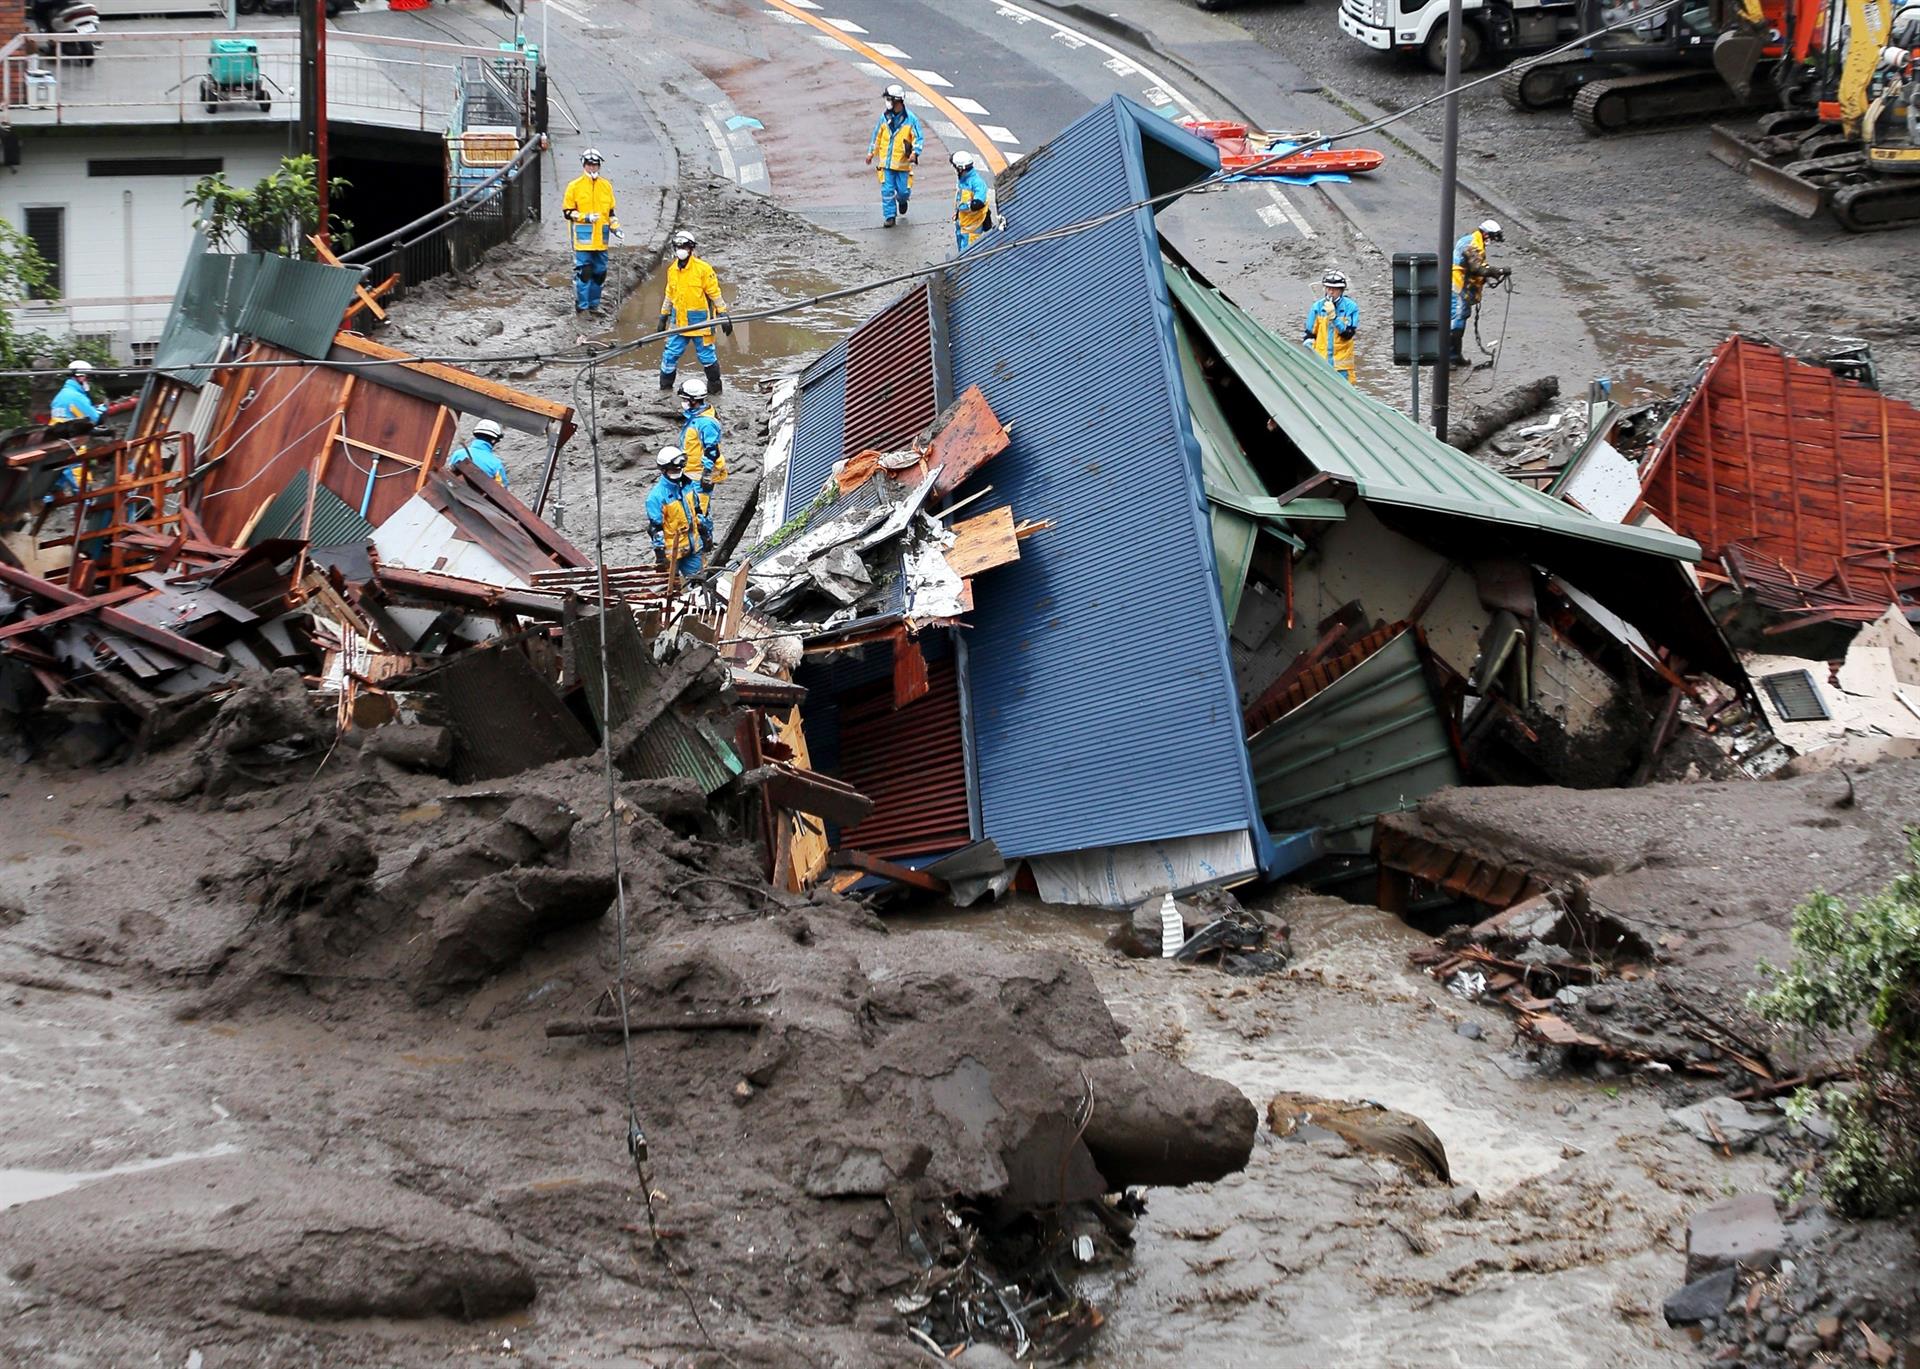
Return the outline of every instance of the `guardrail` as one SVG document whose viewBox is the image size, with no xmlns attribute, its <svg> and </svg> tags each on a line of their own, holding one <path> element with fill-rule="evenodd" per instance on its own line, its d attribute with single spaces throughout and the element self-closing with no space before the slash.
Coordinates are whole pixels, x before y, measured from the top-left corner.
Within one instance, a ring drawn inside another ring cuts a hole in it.
<svg viewBox="0 0 1920 1369">
<path fill-rule="evenodd" d="M 545 138 L 537 135 L 529 138 L 510 163 L 455 199 L 408 225 L 342 254 L 343 263 L 368 266 L 368 283 L 377 284 L 397 276 L 390 297 L 403 298 L 413 287 L 446 273 L 468 269 L 486 250 L 508 240 L 525 225 L 541 218 L 542 194 L 540 159 Z M 536 88 L 536 100 L 544 100 L 544 85 Z"/>
<path fill-rule="evenodd" d="M 97 33 L 85 55 L 70 38 L 43 54 L 35 48 L 50 35 L 21 35 L 0 49 L 0 106 L 7 121 L 18 125 L 204 122 L 241 117 L 297 119 L 299 103 L 299 34 L 293 30 L 197 30 Z M 443 132 L 457 100 L 456 74 L 462 61 L 484 60 L 526 104 L 531 78 L 524 57 L 483 47 L 331 30 L 328 35 L 327 74 L 329 114 L 332 119 Z M 257 44 L 254 55 L 215 54 L 214 41 L 247 39 Z"/>
</svg>

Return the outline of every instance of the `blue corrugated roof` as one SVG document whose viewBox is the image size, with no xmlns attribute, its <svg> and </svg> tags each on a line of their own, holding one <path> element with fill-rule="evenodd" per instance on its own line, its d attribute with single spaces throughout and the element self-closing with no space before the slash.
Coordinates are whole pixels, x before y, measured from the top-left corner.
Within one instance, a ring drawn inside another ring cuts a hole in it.
<svg viewBox="0 0 1920 1369">
<path fill-rule="evenodd" d="M 1144 208 L 1065 239 L 953 265 L 948 319 L 955 392 L 977 384 L 1012 434 L 1011 446 L 980 474 L 1021 517 L 1053 519 L 1053 529 L 1022 542 L 1020 560 L 997 570 L 979 587 L 968 648 L 984 830 L 1009 857 L 1251 828 L 1264 846 L 1228 652 L 1198 446 L 1192 433 L 1153 217 Z M 1199 179 L 1218 168 L 1214 149 L 1119 96 L 1068 128 L 1001 179 L 1001 205 L 1012 237 L 1045 231 Z"/>
<path fill-rule="evenodd" d="M 794 445 L 788 462 L 785 509 L 789 518 L 811 505 L 843 452 L 846 411 L 846 371 L 847 343 L 845 338 L 804 372 L 796 412 Z"/>
</svg>

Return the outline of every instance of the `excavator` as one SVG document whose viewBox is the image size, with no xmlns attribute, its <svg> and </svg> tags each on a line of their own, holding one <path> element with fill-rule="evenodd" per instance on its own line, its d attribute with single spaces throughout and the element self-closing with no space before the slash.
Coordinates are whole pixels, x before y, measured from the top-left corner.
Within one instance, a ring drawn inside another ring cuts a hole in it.
<svg viewBox="0 0 1920 1369">
<path fill-rule="evenodd" d="M 1509 67 L 1500 83 L 1503 96 L 1515 109 L 1538 110 L 1571 104 L 1575 118 L 1590 133 L 1600 135 L 1664 125 L 1742 108 L 1764 108 L 1776 103 L 1772 62 L 1759 82 L 1755 79 L 1764 58 L 1786 58 L 1788 67 L 1804 62 L 1819 32 L 1820 6 L 1788 0 L 1681 0 L 1674 4 L 1629 0 L 1622 4 L 1582 0 L 1582 29 L 1595 35 L 1589 45 L 1543 61 Z M 1599 31 L 1643 9 L 1647 16 L 1643 23 L 1606 33 Z"/>
<path fill-rule="evenodd" d="M 1713 152 L 1717 159 L 1745 171 L 1763 197 L 1799 217 L 1811 219 L 1825 211 L 1851 232 L 1871 231 L 1920 223 L 1920 74 L 1916 74 L 1916 49 L 1920 47 L 1920 3 L 1896 10 L 1881 0 L 1837 0 L 1828 14 L 1828 40 L 1815 87 L 1802 87 L 1788 108 L 1761 121 L 1754 135 L 1716 125 Z"/>
</svg>

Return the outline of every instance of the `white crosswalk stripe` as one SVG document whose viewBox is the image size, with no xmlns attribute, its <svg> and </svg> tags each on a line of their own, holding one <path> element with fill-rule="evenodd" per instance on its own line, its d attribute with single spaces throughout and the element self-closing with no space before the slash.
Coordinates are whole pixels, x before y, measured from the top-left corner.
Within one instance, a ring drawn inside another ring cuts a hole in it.
<svg viewBox="0 0 1920 1369">
<path fill-rule="evenodd" d="M 865 28 L 850 20 L 828 17 L 825 22 L 842 31 L 851 34 L 864 34 L 868 32 Z"/>
<path fill-rule="evenodd" d="M 990 113 L 988 109 L 977 101 L 967 97 L 959 96 L 951 96 L 949 101 L 954 107 L 970 115 L 984 116 Z"/>
<path fill-rule="evenodd" d="M 982 131 L 997 144 L 1019 146 L 1020 140 L 1010 130 L 1002 126 L 990 125 L 980 125 Z"/>
<path fill-rule="evenodd" d="M 949 80 L 937 72 L 929 70 L 909 68 L 910 74 L 926 84 L 938 88 L 950 88 L 952 84 Z"/>
<path fill-rule="evenodd" d="M 871 50 L 887 58 L 898 60 L 907 60 L 910 55 L 897 47 L 887 43 L 874 42 L 868 44 Z"/>
</svg>

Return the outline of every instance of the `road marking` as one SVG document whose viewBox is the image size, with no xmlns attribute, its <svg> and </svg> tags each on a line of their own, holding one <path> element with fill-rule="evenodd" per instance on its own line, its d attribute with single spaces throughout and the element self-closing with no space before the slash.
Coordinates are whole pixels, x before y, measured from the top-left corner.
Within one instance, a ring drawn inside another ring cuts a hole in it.
<svg viewBox="0 0 1920 1369">
<path fill-rule="evenodd" d="M 768 9 L 762 13 L 781 22 L 792 25 L 800 25 L 804 22 L 796 16 L 778 10 Z"/>
<path fill-rule="evenodd" d="M 1279 212 L 1308 241 L 1315 240 L 1316 234 L 1296 211 L 1288 198 L 1279 187 L 1269 183 L 1265 188 L 1274 205 L 1261 207 L 1261 217 L 1265 220 L 1267 208 L 1277 208 Z"/>
<path fill-rule="evenodd" d="M 844 32 L 852 34 L 865 34 L 869 31 L 850 20 L 835 18 L 827 18 L 825 22 Z"/>
<path fill-rule="evenodd" d="M 825 20 L 804 12 L 800 7 L 801 0 L 767 0 L 768 6 L 795 14 L 855 52 L 874 61 L 898 80 L 917 89 L 933 107 L 948 115 L 962 131 L 992 172 L 1004 170 L 1009 161 L 990 138 L 947 98 L 931 87 L 933 83 L 922 79 L 919 74 L 876 52 L 872 46 L 827 25 Z M 947 85 L 943 77 L 939 84 Z"/>
<path fill-rule="evenodd" d="M 718 153 L 723 175 L 730 180 L 739 183 L 739 170 L 726 135 L 717 121 L 708 113 L 703 110 L 700 117 Z"/>
<path fill-rule="evenodd" d="M 1109 59 L 1102 65 L 1117 76 L 1130 76 L 1138 73 L 1139 69 L 1131 60 L 1126 58 L 1117 57 Z"/>
<path fill-rule="evenodd" d="M 885 57 L 901 60 L 908 60 L 910 55 L 892 44 L 875 42 L 868 44 L 874 51 Z"/>
<path fill-rule="evenodd" d="M 938 73 L 927 69 L 916 69 L 908 68 L 909 73 L 920 80 L 923 84 L 930 87 L 951 88 L 951 82 Z"/>
<path fill-rule="evenodd" d="M 960 96 L 951 96 L 949 101 L 957 108 L 969 114 L 983 116 L 990 114 L 989 110 L 978 102 L 969 98 Z"/>
<path fill-rule="evenodd" d="M 857 61 L 853 64 L 864 73 L 883 81 L 888 79 L 889 74 L 886 70 L 875 63 L 864 61 Z"/>
<path fill-rule="evenodd" d="M 1064 29 L 1056 29 L 1051 36 L 1052 40 L 1072 49 L 1077 49 L 1088 46 L 1088 41 L 1077 33 Z"/>
<path fill-rule="evenodd" d="M 572 19 L 576 22 L 584 24 L 590 22 L 587 15 L 557 0 L 547 0 L 552 9 Z"/>
<path fill-rule="evenodd" d="M 997 143 L 1005 145 L 1019 146 L 1020 140 L 1010 130 L 1002 126 L 992 125 L 981 125 L 981 130 Z"/>
<path fill-rule="evenodd" d="M 739 174 L 739 183 L 744 187 L 767 179 L 767 171 L 764 161 L 757 161 L 741 168 Z"/>
<path fill-rule="evenodd" d="M 944 120 L 933 120 L 933 127 L 943 140 L 953 143 L 964 141 L 966 137 L 957 126 Z"/>
<path fill-rule="evenodd" d="M 1102 40 L 1027 9 L 1009 0 L 998 0 L 996 12 L 1019 23 L 1040 22 L 1059 34 L 1064 34 L 1078 40 L 1080 45 L 1093 47 L 1117 61 L 1126 63 L 1133 71 L 1143 74 L 1186 112 L 1187 118 L 1204 118 L 1197 106 L 1157 72 L 1140 64 Z"/>
<path fill-rule="evenodd" d="M 791 3 L 800 9 L 817 11 L 822 7 L 813 0 L 791 0 Z"/>
</svg>

